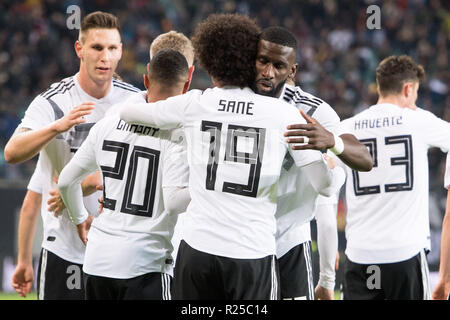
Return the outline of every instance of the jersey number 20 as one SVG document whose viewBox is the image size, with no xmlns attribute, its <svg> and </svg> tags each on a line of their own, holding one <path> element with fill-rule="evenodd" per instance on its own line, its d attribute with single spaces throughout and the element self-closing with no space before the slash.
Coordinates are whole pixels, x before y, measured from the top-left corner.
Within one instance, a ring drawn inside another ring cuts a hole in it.
<svg viewBox="0 0 450 320">
<path fill-rule="evenodd" d="M 141 216 L 151 217 L 153 209 L 156 188 L 156 184 L 159 161 L 160 151 L 140 146 L 134 146 L 130 156 L 129 164 L 124 193 L 120 212 Z M 113 152 L 117 153 L 114 167 L 101 166 L 103 178 L 107 177 L 120 180 L 123 180 L 129 149 L 129 144 L 115 141 L 104 140 L 102 150 Z M 142 204 L 133 204 L 132 199 L 136 181 L 139 158 L 148 159 L 148 169 L 146 173 L 144 200 Z M 115 210 L 116 204 L 116 200 L 112 199 L 106 197 L 106 186 L 103 180 L 103 188 L 104 208 Z"/>
</svg>

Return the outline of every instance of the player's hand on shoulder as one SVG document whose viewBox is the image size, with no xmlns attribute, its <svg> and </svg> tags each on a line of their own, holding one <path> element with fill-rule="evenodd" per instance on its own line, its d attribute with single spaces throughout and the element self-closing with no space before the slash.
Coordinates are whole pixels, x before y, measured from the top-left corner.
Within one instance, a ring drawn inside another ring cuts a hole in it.
<svg viewBox="0 0 450 320">
<path fill-rule="evenodd" d="M 66 115 L 54 123 L 53 127 L 58 133 L 62 133 L 67 131 L 76 125 L 86 122 L 83 116 L 89 115 L 95 107 L 95 102 L 89 102 L 85 102 L 74 108 Z"/>
<path fill-rule="evenodd" d="M 286 141 L 291 144 L 295 144 L 292 147 L 293 150 L 303 150 L 308 149 L 321 150 L 325 150 L 333 147 L 335 143 L 333 134 L 327 130 L 315 119 L 310 117 L 301 110 L 299 111 L 307 123 L 305 124 L 292 124 L 287 127 L 288 131 L 283 135 L 288 138 Z"/>
</svg>

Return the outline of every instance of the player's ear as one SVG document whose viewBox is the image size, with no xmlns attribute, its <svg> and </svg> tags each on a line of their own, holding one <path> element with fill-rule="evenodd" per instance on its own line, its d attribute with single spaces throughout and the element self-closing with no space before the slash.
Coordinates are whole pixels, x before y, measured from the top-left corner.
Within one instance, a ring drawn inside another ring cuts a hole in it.
<svg viewBox="0 0 450 320">
<path fill-rule="evenodd" d="M 404 84 L 402 90 L 403 95 L 407 98 L 412 94 L 413 88 L 413 84 L 410 82 L 408 82 Z"/>
<path fill-rule="evenodd" d="M 147 74 L 144 74 L 143 77 L 144 81 L 144 85 L 146 89 L 148 89 L 150 84 L 150 81 Z"/>
<path fill-rule="evenodd" d="M 190 68 L 189 66 L 189 74 L 188 78 L 189 82 L 191 82 L 194 70 L 195 70 L 195 66 L 193 64 Z"/>
<path fill-rule="evenodd" d="M 295 83 L 295 76 L 297 71 L 298 65 L 298 63 L 296 63 L 292 65 L 291 70 L 289 76 L 289 77 L 292 81 L 293 82 Z"/>
<path fill-rule="evenodd" d="M 78 58 L 82 59 L 82 51 L 83 45 L 81 41 L 79 40 L 77 40 L 74 45 L 75 51 Z"/>
<path fill-rule="evenodd" d="M 192 79 L 193 73 L 195 69 L 195 66 L 191 66 L 189 69 L 189 74 L 188 79 L 185 84 L 183 89 L 183 93 L 187 92 L 189 89 Z"/>
<path fill-rule="evenodd" d="M 122 49 L 123 45 L 122 47 L 122 42 L 121 42 L 118 49 L 119 49 L 120 54 L 119 61 L 122 57 L 122 51 L 123 53 Z"/>
<path fill-rule="evenodd" d="M 182 93 L 184 94 L 185 93 L 189 90 L 190 84 L 191 83 L 190 79 L 186 81 L 184 85 Z"/>
</svg>

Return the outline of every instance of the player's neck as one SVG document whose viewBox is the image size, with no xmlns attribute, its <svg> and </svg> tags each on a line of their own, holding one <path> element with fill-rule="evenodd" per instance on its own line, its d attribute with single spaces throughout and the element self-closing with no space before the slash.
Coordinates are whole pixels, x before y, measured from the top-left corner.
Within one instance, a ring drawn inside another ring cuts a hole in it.
<svg viewBox="0 0 450 320">
<path fill-rule="evenodd" d="M 391 104 L 396 105 L 402 108 L 407 108 L 408 106 L 407 104 L 406 106 L 405 100 L 400 96 L 394 95 L 390 95 L 384 97 L 380 96 L 377 102 L 377 104 Z"/>
<path fill-rule="evenodd" d="M 83 91 L 84 91 L 89 95 L 97 99 L 100 99 L 106 96 L 110 89 L 111 88 L 111 80 L 99 83 L 92 80 L 87 73 L 86 69 L 80 68 L 77 79 Z"/>
<path fill-rule="evenodd" d="M 181 94 L 183 93 L 179 92 L 161 91 L 154 90 L 156 91 L 151 90 L 147 90 L 146 98 L 147 102 L 147 103 L 151 103 L 156 102 L 162 100 L 166 100 L 167 98 Z"/>
</svg>

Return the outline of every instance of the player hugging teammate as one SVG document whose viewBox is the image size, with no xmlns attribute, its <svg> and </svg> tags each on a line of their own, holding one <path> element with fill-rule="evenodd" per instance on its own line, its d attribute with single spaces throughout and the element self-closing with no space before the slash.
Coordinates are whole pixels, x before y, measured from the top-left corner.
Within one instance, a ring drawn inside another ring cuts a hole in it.
<svg viewBox="0 0 450 320">
<path fill-rule="evenodd" d="M 85 17 L 76 46 L 80 64 L 80 72 L 52 86 L 33 101 L 16 133 L 5 148 L 5 158 L 12 163 L 25 161 L 40 152 L 38 167 L 30 185 L 30 216 L 36 217 L 40 203 L 44 222 L 44 239 L 38 279 L 39 299 L 217 299 L 222 300 L 333 299 L 337 248 L 336 207 L 339 191 L 345 180 L 348 211 L 346 263 L 344 289 L 344 299 L 429 299 L 426 253 L 428 228 L 427 148 L 437 146 L 447 153 L 450 148 L 450 124 L 416 106 L 417 91 L 424 74 L 423 68 L 406 56 L 390 57 L 382 61 L 377 69 L 378 103 L 343 123 L 330 105 L 295 85 L 297 40 L 287 29 L 271 27 L 261 31 L 252 18 L 237 14 L 213 14 L 195 28 L 191 41 L 181 34 L 172 31 L 155 39 L 144 79 L 145 91 L 140 92 L 129 84 L 112 78 L 121 56 L 122 47 L 117 19 L 108 13 L 96 12 Z M 23 295 L 30 291 L 30 240 L 19 231 L 24 243 L 19 249 L 22 259 L 13 279 L 15 289 Z M 318 285 L 314 290 L 312 275 L 310 221 L 317 218 L 319 228 L 320 276 Z M 194 52 L 199 65 L 207 71 L 214 87 L 204 90 L 188 90 L 192 79 Z M 74 264 L 83 270 L 83 285 L 75 292 L 66 288 L 66 268 Z M 82 197 L 102 188 L 102 213 L 94 219 L 95 211 Z M 381 269 L 380 283 L 374 288 L 367 288 L 367 270 L 374 267 Z M 447 268 L 443 265 L 437 297 L 448 296 Z M 28 224 L 23 223 L 19 230 L 31 230 L 35 225 L 32 218 Z"/>
</svg>

